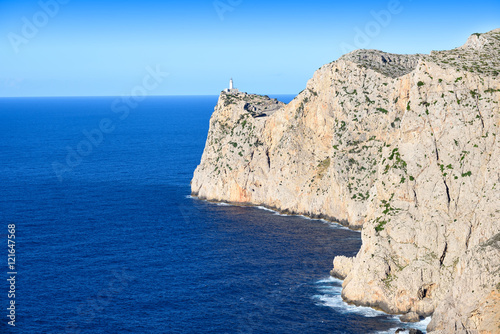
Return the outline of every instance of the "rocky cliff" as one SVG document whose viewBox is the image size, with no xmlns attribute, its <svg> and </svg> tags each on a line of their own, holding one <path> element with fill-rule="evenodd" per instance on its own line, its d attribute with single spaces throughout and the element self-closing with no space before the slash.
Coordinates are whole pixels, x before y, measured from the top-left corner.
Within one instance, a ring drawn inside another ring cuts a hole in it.
<svg viewBox="0 0 500 334">
<path fill-rule="evenodd" d="M 444 333 L 475 331 L 482 333 L 500 333 L 500 191 L 500 146 L 498 140 L 500 121 L 500 28 L 489 33 L 472 35 L 463 46 L 453 50 L 433 52 L 429 55 L 396 55 L 374 50 L 358 50 L 320 68 L 299 95 L 287 105 L 258 95 L 222 93 L 210 121 L 210 128 L 203 156 L 192 181 L 192 194 L 204 199 L 263 205 L 288 213 L 297 213 L 334 220 L 354 228 L 362 228 L 362 247 L 355 258 L 335 258 L 332 274 L 344 278 L 342 297 L 348 302 L 376 307 L 390 313 L 403 314 L 408 321 L 423 316 L 434 315 L 428 330 Z"/>
</svg>

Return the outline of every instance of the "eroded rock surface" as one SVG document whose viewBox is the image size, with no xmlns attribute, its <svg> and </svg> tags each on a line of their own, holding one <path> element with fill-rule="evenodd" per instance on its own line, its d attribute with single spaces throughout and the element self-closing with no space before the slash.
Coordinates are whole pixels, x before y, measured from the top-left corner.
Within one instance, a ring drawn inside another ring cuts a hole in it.
<svg viewBox="0 0 500 334">
<path fill-rule="evenodd" d="M 498 294 L 500 252 L 493 242 L 500 231 L 500 146 L 498 140 L 500 121 L 500 28 L 489 33 L 472 35 L 464 46 L 453 50 L 433 52 L 429 55 L 395 55 L 373 50 L 356 51 L 320 68 L 309 81 L 306 89 L 287 105 L 256 95 L 222 93 L 212 116 L 205 150 L 192 182 L 192 193 L 204 199 L 265 205 L 282 211 L 335 220 L 354 228 L 362 227 L 362 246 L 356 257 L 335 259 L 333 273 L 344 279 L 342 297 L 350 302 L 377 307 L 391 313 L 425 316 L 434 314 L 429 329 L 446 332 L 452 328 L 496 333 L 494 325 L 499 313 Z"/>
</svg>

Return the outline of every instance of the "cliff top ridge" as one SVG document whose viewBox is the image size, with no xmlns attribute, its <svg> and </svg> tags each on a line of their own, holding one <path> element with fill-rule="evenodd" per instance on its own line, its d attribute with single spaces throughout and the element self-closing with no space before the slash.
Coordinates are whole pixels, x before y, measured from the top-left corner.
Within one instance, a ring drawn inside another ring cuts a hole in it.
<svg viewBox="0 0 500 334">
<path fill-rule="evenodd" d="M 444 68 L 452 67 L 470 72 L 497 77 L 500 72 L 500 60 L 497 56 L 500 50 L 500 28 L 482 34 L 478 33 L 472 34 L 464 45 L 451 50 L 439 51 L 432 51 L 430 55 L 418 54 L 413 55 L 395 54 L 369 49 L 363 49 L 357 50 L 342 56 L 338 60 L 350 61 L 363 67 L 371 69 L 384 75 L 392 78 L 396 78 L 407 74 L 413 71 L 421 60 L 435 63 Z"/>
</svg>

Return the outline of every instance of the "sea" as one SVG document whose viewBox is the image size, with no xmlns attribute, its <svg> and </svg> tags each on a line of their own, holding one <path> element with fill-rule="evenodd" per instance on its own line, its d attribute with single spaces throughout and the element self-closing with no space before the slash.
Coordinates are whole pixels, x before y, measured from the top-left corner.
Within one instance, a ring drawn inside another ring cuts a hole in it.
<svg viewBox="0 0 500 334">
<path fill-rule="evenodd" d="M 190 195 L 190 181 L 203 152 L 211 115 L 218 96 L 152 96 L 138 101 L 117 97 L 0 98 L 0 245 L 0 279 L 0 333 L 329 333 L 393 333 L 399 328 L 417 328 L 424 331 L 429 319 L 415 324 L 402 324 L 397 317 L 364 307 L 345 304 L 340 295 L 342 282 L 329 276 L 334 255 L 354 256 L 361 246 L 360 233 L 331 222 L 281 214 L 261 207 L 240 206 L 202 201 Z M 293 99 L 291 95 L 272 96 L 286 103 Z"/>
</svg>

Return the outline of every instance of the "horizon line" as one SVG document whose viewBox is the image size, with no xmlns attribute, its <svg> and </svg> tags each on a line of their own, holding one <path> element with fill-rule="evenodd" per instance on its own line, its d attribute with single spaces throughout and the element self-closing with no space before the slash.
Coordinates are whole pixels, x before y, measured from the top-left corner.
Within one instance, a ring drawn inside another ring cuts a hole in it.
<svg viewBox="0 0 500 334">
<path fill-rule="evenodd" d="M 39 95 L 41 96 L 33 95 L 25 96 L 0 96 L 0 99 L 25 98 L 69 98 L 100 97 L 106 98 L 107 97 L 119 98 L 124 97 L 132 97 L 135 95 L 59 95 L 61 96 L 55 95 Z M 169 94 L 165 95 L 148 95 L 144 98 L 153 97 L 167 97 L 190 96 L 218 96 L 221 94 Z M 265 95 L 292 95 L 296 96 L 300 93 L 268 93 L 264 94 L 258 93 L 248 93 L 246 94 Z"/>
</svg>

